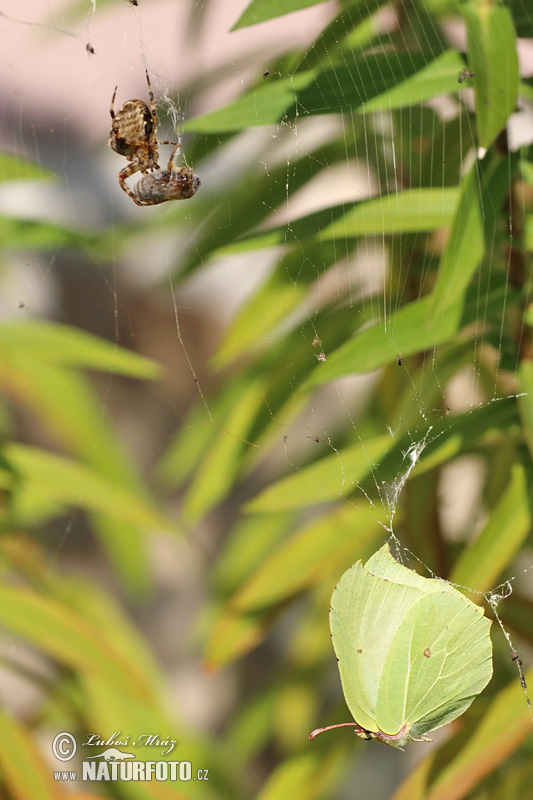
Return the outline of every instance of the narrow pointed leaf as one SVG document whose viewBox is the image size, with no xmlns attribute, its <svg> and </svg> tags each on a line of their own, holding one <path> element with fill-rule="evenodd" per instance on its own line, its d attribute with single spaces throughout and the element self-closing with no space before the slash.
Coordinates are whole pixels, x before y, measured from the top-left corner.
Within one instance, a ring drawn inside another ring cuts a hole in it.
<svg viewBox="0 0 533 800">
<path fill-rule="evenodd" d="M 252 0 L 241 15 L 239 19 L 232 29 L 233 30 L 252 25 L 302 9 L 316 5 L 325 0 Z"/>
<path fill-rule="evenodd" d="M 531 508 L 529 501 L 533 495 L 531 483 L 528 483 L 526 472 L 522 464 L 515 464 L 512 469 L 510 483 L 494 509 L 492 509 L 486 524 L 472 545 L 467 547 L 455 565 L 450 578 L 455 584 L 472 586 L 478 591 L 486 591 L 496 584 L 499 577 L 519 552 L 532 526 Z"/>
<path fill-rule="evenodd" d="M 518 97 L 519 83 L 519 69 L 516 45 L 516 36 L 510 10 L 497 3 L 470 0 L 460 6 L 466 22 L 467 30 L 469 67 L 474 74 L 473 81 L 475 96 L 478 140 L 481 147 L 488 149 L 500 132 L 506 126 L 509 115 L 514 111 Z"/>
</svg>

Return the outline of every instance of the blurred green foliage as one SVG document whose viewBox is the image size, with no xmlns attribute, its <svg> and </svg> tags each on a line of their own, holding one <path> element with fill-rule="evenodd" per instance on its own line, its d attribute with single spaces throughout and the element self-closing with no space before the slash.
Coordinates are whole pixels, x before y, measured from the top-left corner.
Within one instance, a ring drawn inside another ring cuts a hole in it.
<svg viewBox="0 0 533 800">
<path fill-rule="evenodd" d="M 401 3 L 386 30 L 380 22 L 381 2 L 345 1 L 307 52 L 289 52 L 231 105 L 188 120 L 184 129 L 194 135 L 186 155 L 204 183 L 194 201 L 165 207 L 157 217 L 139 212 L 138 221 L 89 234 L 30 219 L 0 218 L 5 249 L 82 252 L 101 268 L 141 237 L 167 235 L 174 244 L 173 286 L 222 255 L 249 255 L 251 271 L 257 251 L 271 253 L 272 268 L 235 314 L 209 365 L 213 388 L 194 403 L 150 476 L 133 463 L 86 372 L 92 370 L 137 381 L 158 380 L 162 371 L 153 361 L 67 325 L 41 321 L 0 324 L 1 449 L 0 454 L 0 625 L 44 654 L 53 668 L 45 679 L 3 656 L 4 664 L 45 689 L 47 701 L 36 716 L 18 719 L 0 714 L 0 791 L 6 800 L 58 800 L 67 796 L 36 744 L 51 727 L 84 737 L 90 732 L 167 733 L 179 741 L 179 757 L 210 769 L 210 782 L 99 785 L 69 798 L 213 798 L 275 800 L 355 797 L 361 759 L 371 746 L 345 731 L 308 743 L 311 729 L 346 716 L 328 630 L 328 601 L 338 577 L 358 558 L 365 559 L 383 542 L 392 523 L 403 545 L 434 573 L 484 593 L 531 563 L 533 416 L 531 273 L 533 201 L 533 149 L 510 153 L 504 129 L 520 94 L 532 93 L 527 81 L 520 85 L 513 20 L 531 35 L 531 17 L 520 3 Z M 165 694 L 163 673 L 125 608 L 107 591 L 57 570 L 41 531 L 73 509 L 82 510 L 132 603 L 141 605 L 151 585 L 147 556 L 154 535 L 195 535 L 196 526 L 229 502 L 233 516 L 209 576 L 212 593 L 195 640 L 209 669 L 262 669 L 240 689 L 220 735 L 200 735 L 181 722 Z M 526 796 L 530 778 L 532 720 L 510 650 L 494 624 L 495 677 L 445 741 L 423 756 L 412 771 L 397 766 L 390 800 L 491 800 Z M 268 169 L 251 154 L 222 186 L 211 188 L 201 158 L 225 152 L 247 127 L 270 126 L 285 145 L 295 128 L 328 114 L 335 123 L 287 162 L 271 153 Z M 452 540 L 446 535 L 439 482 L 443 471 L 467 455 L 482 465 L 479 535 Z M 269 217 L 317 178 L 358 167 L 367 176 L 372 198 L 338 202 L 274 224 Z M 378 251 L 386 257 L 380 286 L 363 296 L 348 279 L 339 281 L 337 295 L 316 296 L 316 281 L 327 272 L 347 275 L 347 263 Z M 524 583 L 515 582 L 512 596 L 497 609 L 517 651 L 533 643 L 533 603 Z M 447 386 L 466 369 L 474 376 L 476 400 L 460 410 L 447 406 Z M 243 27 L 312 2 L 255 2 L 237 24 Z M 50 179 L 32 164 L 4 156 L 3 179 Z M 357 403 L 342 398 L 340 379 L 372 372 Z M 467 24 L 468 53 L 458 53 L 447 39 L 448 23 L 458 18 Z M 35 442 L 16 441 L 15 420 L 21 413 L 46 433 Z M 166 499 L 170 491 L 180 493 L 180 519 L 173 518 Z M 321 397 L 343 413 L 320 419 Z M 446 94 L 455 112 L 441 115 L 435 97 Z M 138 759 L 153 757 L 150 748 L 137 748 Z M 306 434 L 293 425 L 306 414 Z M 466 64 L 474 76 L 457 81 Z"/>
</svg>

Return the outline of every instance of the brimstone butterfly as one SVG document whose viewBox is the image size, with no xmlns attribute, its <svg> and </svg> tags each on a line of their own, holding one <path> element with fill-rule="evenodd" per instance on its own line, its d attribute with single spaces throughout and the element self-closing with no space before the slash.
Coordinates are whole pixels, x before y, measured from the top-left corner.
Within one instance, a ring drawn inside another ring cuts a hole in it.
<svg viewBox="0 0 533 800">
<path fill-rule="evenodd" d="M 453 720 L 465 711 L 492 677 L 492 645 L 490 637 L 491 622 L 483 615 L 483 610 L 446 582 L 436 578 L 425 578 L 398 563 L 385 545 L 363 565 L 360 560 L 344 574 L 333 592 L 330 611 L 330 628 L 346 702 L 355 722 L 329 726 L 313 731 L 311 739 L 324 730 L 351 725 L 359 736 L 376 739 L 399 748 L 412 740 L 425 740 L 423 735 Z"/>
</svg>

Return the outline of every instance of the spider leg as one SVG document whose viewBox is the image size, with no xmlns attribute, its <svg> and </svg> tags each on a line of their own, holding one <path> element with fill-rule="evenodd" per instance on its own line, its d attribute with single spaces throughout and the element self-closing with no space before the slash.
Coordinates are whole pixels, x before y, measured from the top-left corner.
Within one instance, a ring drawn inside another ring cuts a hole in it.
<svg viewBox="0 0 533 800">
<path fill-rule="evenodd" d="M 113 121 L 115 120 L 114 106 L 116 95 L 118 88 L 118 84 L 115 88 L 112 98 L 110 108 L 110 114 Z"/>
<path fill-rule="evenodd" d="M 150 103 L 150 107 L 153 121 L 153 125 L 154 135 L 157 127 L 157 111 L 148 71 L 147 69 L 145 70 L 146 76 Z"/>
<path fill-rule="evenodd" d="M 176 144 L 170 156 L 167 169 L 168 171 L 172 171 L 173 170 L 174 162 L 174 158 L 176 153 L 180 148 L 181 147 L 180 143 L 166 142 L 162 142 L 159 144 Z"/>
<path fill-rule="evenodd" d="M 143 205 L 138 200 L 135 195 L 131 188 L 125 183 L 125 179 L 141 169 L 137 161 L 129 164 L 119 172 L 118 177 L 119 184 L 124 192 L 134 200 L 137 205 Z"/>
<path fill-rule="evenodd" d="M 151 165 L 151 170 L 160 169 L 158 161 L 159 155 L 157 149 L 157 111 L 148 71 L 146 68 L 145 72 L 147 81 L 153 130 L 150 136 L 148 157 Z"/>
</svg>

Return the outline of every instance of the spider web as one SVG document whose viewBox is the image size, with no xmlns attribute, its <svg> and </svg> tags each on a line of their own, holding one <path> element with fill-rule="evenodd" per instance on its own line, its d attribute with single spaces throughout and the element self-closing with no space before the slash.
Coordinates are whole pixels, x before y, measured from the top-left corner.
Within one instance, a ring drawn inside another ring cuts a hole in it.
<svg viewBox="0 0 533 800">
<path fill-rule="evenodd" d="M 23 181 L 2 187 L 0 204 L 5 217 L 49 223 L 62 232 L 76 230 L 100 243 L 73 259 L 63 244 L 13 249 L 6 257 L 1 305 L 5 319 L 49 318 L 79 327 L 156 359 L 170 371 L 158 390 L 128 391 L 114 374 L 98 385 L 102 418 L 111 417 L 143 471 L 178 489 L 188 535 L 173 557 L 189 593 L 199 579 L 205 589 L 215 572 L 222 588 L 239 589 L 237 578 L 223 578 L 232 538 L 243 547 L 245 504 L 261 498 L 255 510 L 268 509 L 268 488 L 302 475 L 307 482 L 307 500 L 282 508 L 297 516 L 296 533 L 329 505 L 364 513 L 403 557 L 434 576 L 440 571 L 405 524 L 410 487 L 433 457 L 444 466 L 433 498 L 439 514 L 438 535 L 446 545 L 475 540 L 486 524 L 490 461 L 474 446 L 441 463 L 438 450 L 499 408 L 502 414 L 519 396 L 515 382 L 526 333 L 521 319 L 510 342 L 505 310 L 514 300 L 512 249 L 520 235 L 516 205 L 526 205 L 526 181 L 508 201 L 507 231 L 497 231 L 471 284 L 472 332 L 455 346 L 438 334 L 417 351 L 405 352 L 401 314 L 407 303 L 422 308 L 433 282 L 450 215 L 421 234 L 417 228 L 391 236 L 393 212 L 380 205 L 366 218 L 369 234 L 348 232 L 353 205 L 386 196 L 398 201 L 410 189 L 442 190 L 442 207 L 479 158 L 476 182 L 481 193 L 487 180 L 474 129 L 472 82 L 459 97 L 444 92 L 420 104 L 371 106 L 390 68 L 399 85 L 414 74 L 407 59 L 395 59 L 399 40 L 409 53 L 417 39 L 428 67 L 441 55 L 442 34 L 429 15 L 415 10 L 405 27 L 390 8 L 349 7 L 327 35 L 319 36 L 336 14 L 328 3 L 303 12 L 301 29 L 287 16 L 263 33 L 258 26 L 229 33 L 244 4 L 198 3 L 193 10 L 170 3 L 69 3 L 61 0 L 42 10 L 40 2 L 19 3 L 16 13 L 0 10 L 0 23 L 10 46 L 10 86 L 2 105 L 5 125 L 3 147 L 61 175 L 59 184 Z M 117 105 L 135 97 L 146 98 L 144 68 L 149 70 L 159 115 L 159 139 L 183 137 L 184 158 L 202 178 L 202 187 L 191 203 L 137 210 L 121 192 L 115 176 L 125 163 L 106 148 L 111 93 L 118 83 Z M 530 708 L 522 662 L 526 660 L 499 614 L 500 605 L 516 588 L 531 597 L 531 558 L 525 547 L 501 584 L 482 593 L 504 633 Z M 351 375 L 335 368 L 340 347 L 364 330 L 378 329 L 390 353 L 389 361 L 366 370 L 355 359 Z M 255 125 L 195 127 L 193 119 L 230 104 L 245 92 L 256 92 Z M 79 564 L 73 537 L 82 516 L 77 512 L 60 521 L 54 550 L 56 563 Z M 511 176 L 516 153 L 530 144 L 522 129 L 531 123 L 527 98 L 510 122 L 505 168 Z M 508 270 L 498 283 L 499 326 L 494 327 L 494 301 L 485 278 L 498 270 L 502 241 L 508 248 Z M 276 99 L 276 84 L 295 98 L 295 108 L 271 123 L 265 107 Z M 445 28 L 447 47 L 465 51 L 464 28 L 452 17 Z M 212 728 L 228 712 L 223 703 L 217 712 L 188 708 L 191 719 Z M 368 102 L 355 103 L 346 73 L 368 84 Z M 165 586 L 167 547 L 162 545 L 155 569 Z M 309 392 L 312 367 L 332 371 Z M 303 86 L 297 77 L 308 70 L 322 76 Z M 29 78 L 28 51 L 39 64 L 39 75 Z M 220 480 L 218 495 L 205 489 L 206 476 Z M 176 501 L 161 493 L 166 513 L 174 513 Z M 205 429 L 212 431 L 209 447 L 200 448 Z M 283 59 L 284 52 L 300 47 L 301 56 Z M 181 467 L 196 446 L 201 457 Z M 203 611 L 204 595 L 196 598 L 195 614 Z M 533 60 L 525 56 L 524 73 L 533 72 Z M 180 704 L 187 706 L 182 682 Z M 316 226 L 310 245 L 309 224 Z"/>
</svg>

